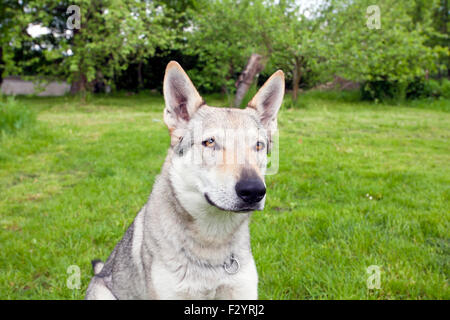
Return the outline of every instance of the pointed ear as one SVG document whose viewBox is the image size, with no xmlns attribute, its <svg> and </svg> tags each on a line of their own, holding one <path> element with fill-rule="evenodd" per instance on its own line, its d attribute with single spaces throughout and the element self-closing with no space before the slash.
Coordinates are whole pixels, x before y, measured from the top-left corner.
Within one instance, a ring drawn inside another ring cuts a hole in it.
<svg viewBox="0 0 450 320">
<path fill-rule="evenodd" d="M 174 61 L 170 61 L 166 68 L 163 86 L 163 90 L 165 102 L 164 116 L 164 120 L 171 134 L 177 129 L 183 128 L 200 106 L 204 104 L 203 100 L 187 75 L 180 65 Z"/>
<path fill-rule="evenodd" d="M 277 114 L 283 100 L 285 88 L 284 75 L 283 71 L 278 70 L 267 80 L 248 104 L 248 108 L 252 108 L 256 110 L 260 120 L 263 125 L 269 133 L 269 138 L 277 131 Z"/>
</svg>

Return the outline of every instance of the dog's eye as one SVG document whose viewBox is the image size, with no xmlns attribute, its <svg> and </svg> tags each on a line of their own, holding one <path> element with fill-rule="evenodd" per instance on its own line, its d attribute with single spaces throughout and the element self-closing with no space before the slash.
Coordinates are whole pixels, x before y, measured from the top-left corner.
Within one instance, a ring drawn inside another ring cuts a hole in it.
<svg viewBox="0 0 450 320">
<path fill-rule="evenodd" d="M 202 145 L 206 147 L 213 147 L 215 143 L 215 142 L 214 138 L 210 138 L 202 142 Z"/>
<path fill-rule="evenodd" d="M 256 151 L 260 151 L 264 149 L 265 145 L 263 142 L 257 141 L 259 142 L 257 142 L 255 147 Z"/>
</svg>

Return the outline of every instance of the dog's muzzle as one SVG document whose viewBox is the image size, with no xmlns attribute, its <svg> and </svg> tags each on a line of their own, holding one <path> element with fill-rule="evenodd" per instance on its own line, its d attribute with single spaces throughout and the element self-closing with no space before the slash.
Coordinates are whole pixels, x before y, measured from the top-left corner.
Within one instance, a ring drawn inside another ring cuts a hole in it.
<svg viewBox="0 0 450 320">
<path fill-rule="evenodd" d="M 232 212 L 243 213 L 258 210 L 262 210 L 262 209 L 259 203 L 256 203 L 251 205 L 246 203 L 242 203 L 239 205 L 233 208 L 225 208 L 217 204 L 209 197 L 207 193 L 205 193 L 204 196 L 206 200 L 210 205 L 215 207 L 221 210 L 226 211 Z"/>
</svg>

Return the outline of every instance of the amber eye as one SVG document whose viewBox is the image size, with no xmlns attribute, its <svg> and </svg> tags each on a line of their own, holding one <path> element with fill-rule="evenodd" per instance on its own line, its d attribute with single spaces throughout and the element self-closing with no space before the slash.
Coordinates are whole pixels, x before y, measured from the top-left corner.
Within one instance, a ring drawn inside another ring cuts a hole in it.
<svg viewBox="0 0 450 320">
<path fill-rule="evenodd" d="M 214 138 L 210 138 L 202 142 L 202 145 L 206 147 L 213 147 L 215 143 L 215 142 Z"/>
<path fill-rule="evenodd" d="M 264 149 L 265 145 L 264 143 L 259 141 L 259 143 L 258 141 L 255 147 L 256 151 L 260 151 Z"/>
</svg>

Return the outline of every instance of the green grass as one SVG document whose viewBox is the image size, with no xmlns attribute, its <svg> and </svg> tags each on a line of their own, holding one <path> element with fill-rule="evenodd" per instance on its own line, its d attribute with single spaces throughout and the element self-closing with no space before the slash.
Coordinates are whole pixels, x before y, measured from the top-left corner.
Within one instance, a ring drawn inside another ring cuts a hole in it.
<svg viewBox="0 0 450 320">
<path fill-rule="evenodd" d="M 31 109 L 15 100 L 14 97 L 9 97 L 5 100 L 0 94 L 0 134 L 13 133 L 18 130 L 34 125 L 36 118 L 35 112 Z"/>
<path fill-rule="evenodd" d="M 300 109 L 282 109 L 279 118 L 281 155 L 279 174 L 267 177 L 268 193 L 266 209 L 253 215 L 251 229 L 253 251 L 259 274 L 259 294 L 261 299 L 450 299 L 448 284 L 450 255 L 449 225 L 450 199 L 450 100 L 425 100 L 394 105 L 362 103 L 352 94 L 310 92 L 300 96 Z M 86 105 L 70 97 L 50 98 L 19 98 L 20 102 L 38 113 L 36 125 L 0 137 L 0 299 L 82 299 L 92 273 L 90 259 L 107 257 L 149 195 L 155 177 L 159 172 L 169 144 L 168 132 L 162 121 L 163 102 L 160 96 L 134 95 L 90 96 Z M 366 268 L 374 264 L 381 268 L 381 289 L 368 289 Z M 78 265 L 81 269 L 81 289 L 73 290 L 66 288 L 69 265 Z M 218 96 L 205 100 L 212 105 L 226 105 Z"/>
</svg>

